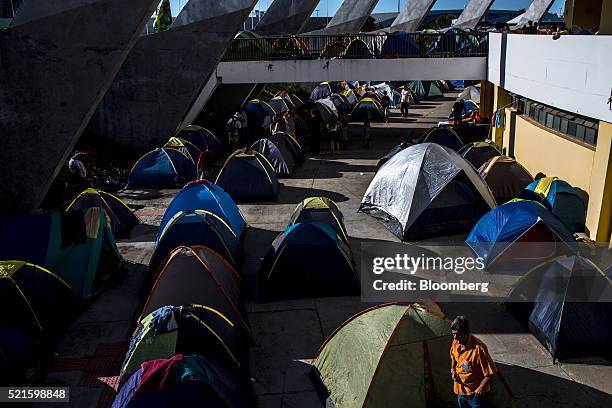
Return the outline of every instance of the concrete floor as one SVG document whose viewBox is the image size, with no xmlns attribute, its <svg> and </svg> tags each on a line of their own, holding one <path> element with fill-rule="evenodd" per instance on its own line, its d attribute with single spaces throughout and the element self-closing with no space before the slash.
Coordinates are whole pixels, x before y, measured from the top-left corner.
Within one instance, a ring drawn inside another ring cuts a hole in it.
<svg viewBox="0 0 612 408">
<path fill-rule="evenodd" d="M 413 109 L 408 120 L 398 118 L 395 111 L 389 124 L 374 124 L 371 150 L 362 149 L 357 125 L 352 128 L 348 149 L 333 157 L 325 153 L 311 158 L 289 179 L 283 179 L 277 203 L 244 204 L 240 206 L 249 226 L 244 242 L 245 256 L 242 273 L 247 301 L 246 307 L 255 343 L 250 352 L 252 384 L 258 408 L 303 407 L 323 407 L 307 374 L 309 360 L 315 357 L 322 342 L 337 326 L 355 313 L 372 305 L 360 302 L 360 297 L 327 298 L 265 303 L 258 303 L 257 273 L 260 263 L 274 237 L 285 228 L 296 205 L 304 198 L 315 195 L 326 195 L 337 202 L 344 215 L 354 254 L 359 265 L 361 242 L 399 241 L 376 220 L 357 211 L 363 195 L 373 176 L 378 158 L 405 137 L 413 136 L 445 119 L 453 99 L 429 101 Z M 122 195 L 136 210 L 143 223 L 134 230 L 130 239 L 119 242 L 119 248 L 128 263 L 126 279 L 102 293 L 74 324 L 58 345 L 57 361 L 45 378 L 46 384 L 65 384 L 71 387 L 71 407 L 106 407 L 112 402 L 123 351 L 137 317 L 139 302 L 144 296 L 143 283 L 159 223 L 166 207 L 176 191 L 129 191 Z M 555 364 L 543 346 L 508 314 L 503 306 L 491 303 L 441 304 L 448 317 L 466 313 L 472 320 L 473 330 L 488 346 L 520 407 L 612 407 L 612 367 L 609 362 L 598 360 Z"/>
</svg>

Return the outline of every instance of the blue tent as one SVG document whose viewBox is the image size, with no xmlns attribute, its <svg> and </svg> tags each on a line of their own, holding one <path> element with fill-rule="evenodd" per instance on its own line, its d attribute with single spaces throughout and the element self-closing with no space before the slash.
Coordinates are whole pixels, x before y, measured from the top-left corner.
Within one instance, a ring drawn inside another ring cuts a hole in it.
<svg viewBox="0 0 612 408">
<path fill-rule="evenodd" d="M 399 32 L 388 35 L 384 43 L 380 52 L 380 56 L 384 58 L 397 57 L 418 56 L 420 53 L 420 48 L 415 40 L 414 35 L 404 32 Z"/>
<path fill-rule="evenodd" d="M 573 255 L 559 257 L 538 266 L 532 270 L 518 282 L 509 297 L 508 307 L 520 320 L 527 324 L 538 340 L 547 348 L 554 358 L 581 357 L 592 355 L 611 356 L 610 341 L 612 337 L 612 281 L 595 265 L 589 259 Z"/>
<path fill-rule="evenodd" d="M 586 219 L 586 205 L 576 190 L 571 185 L 564 181 L 553 177 L 547 177 L 535 181 L 528 185 L 522 193 L 521 197 L 526 199 L 535 200 L 543 204 L 553 212 L 566 226 L 570 232 L 584 232 Z"/>
<path fill-rule="evenodd" d="M 228 158 L 220 172 L 215 182 L 227 192 L 233 200 L 238 202 L 259 201 L 275 201 L 278 195 L 279 185 L 277 177 L 273 167 L 269 161 L 262 155 L 256 151 L 243 149 L 235 152 Z"/>
<path fill-rule="evenodd" d="M 196 210 L 192 211 L 180 211 L 171 218 L 161 231 L 155 245 L 155 251 L 149 265 L 150 271 L 156 271 L 163 260 L 167 258 L 174 249 L 180 246 L 204 245 L 212 249 L 234 265 L 239 265 L 241 258 L 241 247 L 240 242 L 228 224 L 219 216 L 211 212 L 203 210 Z"/>
<path fill-rule="evenodd" d="M 174 188 L 182 186 L 186 182 L 195 179 L 196 175 L 196 166 L 189 158 L 175 149 L 167 148 L 159 148 L 142 156 L 133 167 L 130 174 L 126 188 L 130 189 L 139 188 Z"/>
<path fill-rule="evenodd" d="M 294 223 L 289 226 L 273 241 L 272 246 L 264 258 L 261 277 L 264 296 L 267 299 L 290 299 L 310 297 L 355 295 L 360 293 L 358 277 L 354 268 L 354 263 L 349 246 L 329 225 L 318 222 Z"/>
<path fill-rule="evenodd" d="M 572 235 L 558 218 L 552 214 L 542 205 L 534 201 L 517 199 L 508 202 L 491 210 L 481 218 L 473 228 L 466 240 L 466 242 L 478 257 L 482 258 L 487 266 L 500 259 L 516 242 L 542 242 L 555 243 L 562 242 L 566 243 L 567 249 L 572 249 L 574 240 Z M 532 258 L 531 254 L 524 254 L 525 258 L 520 259 Z M 520 248 L 525 252 L 526 246 Z M 543 250 L 540 247 L 533 250 Z"/>
<path fill-rule="evenodd" d="M 159 241 L 162 232 L 171 219 L 176 214 L 181 211 L 203 210 L 208 211 L 219 216 L 229 225 L 236 236 L 241 239 L 247 225 L 239 209 L 227 193 L 219 186 L 206 180 L 196 180 L 184 186 L 177 194 L 168 207 L 160 224 L 157 240 Z"/>
<path fill-rule="evenodd" d="M 278 147 L 270 139 L 260 139 L 251 146 L 251 149 L 260 153 L 271 163 L 278 177 L 287 177 L 291 175 L 293 171 L 293 164 L 294 166 L 293 157 L 288 153 L 287 159 L 291 160 L 291 164 L 288 163 Z"/>
<path fill-rule="evenodd" d="M 266 102 L 258 99 L 254 99 L 249 101 L 244 105 L 243 109 L 248 115 L 252 115 L 256 117 L 262 122 L 266 116 L 274 117 L 276 114 L 275 110 Z"/>
</svg>

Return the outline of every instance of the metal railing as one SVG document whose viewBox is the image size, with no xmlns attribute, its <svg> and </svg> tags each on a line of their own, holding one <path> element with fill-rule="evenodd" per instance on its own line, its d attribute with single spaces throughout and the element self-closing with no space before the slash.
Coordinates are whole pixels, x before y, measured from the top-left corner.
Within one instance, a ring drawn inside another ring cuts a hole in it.
<svg viewBox="0 0 612 408">
<path fill-rule="evenodd" d="M 345 58 L 353 59 L 418 58 L 481 57 L 486 56 L 488 51 L 488 33 L 444 33 L 438 34 L 422 33 L 396 34 L 315 35 L 287 36 L 273 36 L 259 37 L 251 33 L 251 37 L 234 39 L 224 57 L 223 61 L 286 60 L 307 60 Z"/>
</svg>

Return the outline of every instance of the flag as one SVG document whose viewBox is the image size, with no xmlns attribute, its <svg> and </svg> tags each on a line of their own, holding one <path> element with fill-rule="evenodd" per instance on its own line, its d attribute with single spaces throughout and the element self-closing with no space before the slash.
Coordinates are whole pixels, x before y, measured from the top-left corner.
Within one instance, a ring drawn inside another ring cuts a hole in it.
<svg viewBox="0 0 612 408">
<path fill-rule="evenodd" d="M 168 29 L 172 23 L 172 18 L 170 4 L 169 0 L 162 0 L 160 5 L 157 11 L 154 26 L 154 32 L 158 32 L 163 31 Z"/>
</svg>

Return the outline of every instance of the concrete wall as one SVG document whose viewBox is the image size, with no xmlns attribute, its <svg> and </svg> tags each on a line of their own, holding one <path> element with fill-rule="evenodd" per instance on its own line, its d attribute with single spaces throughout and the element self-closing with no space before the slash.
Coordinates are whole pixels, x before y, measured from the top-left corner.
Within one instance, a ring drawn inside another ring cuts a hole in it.
<svg viewBox="0 0 612 408">
<path fill-rule="evenodd" d="M 255 31 L 262 35 L 283 34 L 288 33 L 295 34 L 300 33 L 306 22 L 316 7 L 320 0 L 274 0 L 264 15 L 263 19 L 255 26 Z"/>
<path fill-rule="evenodd" d="M 100 105 L 87 130 L 98 136 L 113 140 L 122 145 L 143 149 L 161 144 L 174 134 L 222 57 L 234 36 L 255 4 L 255 0 L 230 0 L 222 2 L 215 0 L 190 0 L 169 30 L 141 37 L 130 54 L 109 91 Z"/>
<path fill-rule="evenodd" d="M 539 22 L 548 10 L 553 4 L 554 0 L 534 0 L 527 9 L 526 12 L 507 22 L 511 24 L 515 24 L 520 27 L 526 25 L 528 21 Z"/>
<path fill-rule="evenodd" d="M 555 41 L 551 36 L 517 35 L 508 35 L 489 33 L 488 80 L 493 83 L 509 91 L 557 108 L 593 118 L 612 122 L 612 111 L 608 102 L 611 93 L 612 63 L 612 36 L 576 36 L 566 35 Z"/>
<path fill-rule="evenodd" d="M 465 58 L 422 58 L 400 59 L 358 59 L 312 60 L 225 62 L 220 63 L 217 68 L 216 75 L 224 84 L 233 83 L 290 83 L 353 80 L 361 80 L 382 81 L 455 79 L 470 80 L 481 80 L 486 78 L 486 57 L 467 57 Z"/>
<path fill-rule="evenodd" d="M 0 31 L 0 161 L 3 165 L 0 175 L 0 212 L 16 212 L 33 210 L 38 207 L 80 136 L 100 100 L 108 88 L 156 5 L 157 0 L 132 0 L 127 8 L 125 0 L 28 0 L 19 10 L 9 29 Z"/>
</svg>

